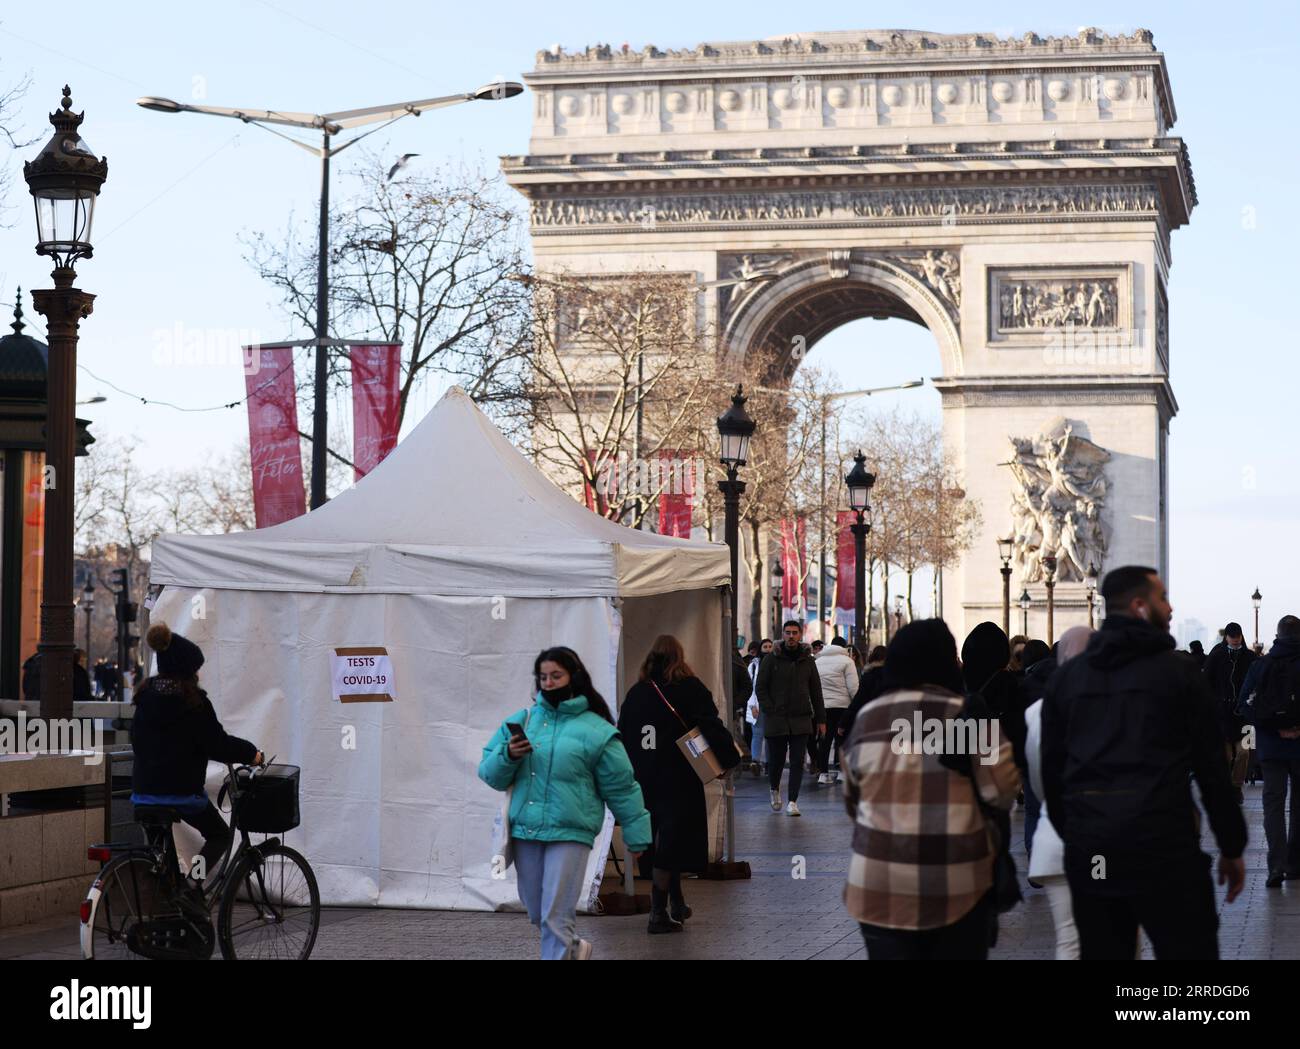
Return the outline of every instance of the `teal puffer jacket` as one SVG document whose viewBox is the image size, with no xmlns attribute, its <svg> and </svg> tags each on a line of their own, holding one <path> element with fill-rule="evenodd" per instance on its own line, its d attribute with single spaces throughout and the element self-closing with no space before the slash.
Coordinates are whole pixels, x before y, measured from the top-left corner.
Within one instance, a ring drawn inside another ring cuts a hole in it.
<svg viewBox="0 0 1300 1049">
<path fill-rule="evenodd" d="M 518 762 L 508 755 L 509 730 L 503 724 L 485 747 L 478 771 L 479 778 L 495 790 L 503 791 L 514 785 L 509 814 L 511 836 L 519 841 L 574 842 L 591 847 L 602 825 L 606 804 L 622 827 L 624 840 L 631 851 L 642 852 L 652 843 L 651 822 L 626 752 L 614 726 L 589 709 L 584 696 L 564 700 L 555 709 L 538 696 L 527 718 L 526 735 L 534 749 Z M 523 722 L 523 711 L 507 720 Z"/>
</svg>

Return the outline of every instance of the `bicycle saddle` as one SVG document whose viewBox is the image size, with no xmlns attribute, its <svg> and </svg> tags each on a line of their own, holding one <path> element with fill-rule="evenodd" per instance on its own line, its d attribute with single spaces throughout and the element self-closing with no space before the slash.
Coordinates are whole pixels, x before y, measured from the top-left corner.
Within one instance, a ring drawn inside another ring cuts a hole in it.
<svg viewBox="0 0 1300 1049">
<path fill-rule="evenodd" d="M 147 805 L 134 805 L 134 814 L 136 821 L 141 824 L 169 827 L 173 824 L 182 820 L 182 814 L 176 809 L 169 806 Z"/>
</svg>

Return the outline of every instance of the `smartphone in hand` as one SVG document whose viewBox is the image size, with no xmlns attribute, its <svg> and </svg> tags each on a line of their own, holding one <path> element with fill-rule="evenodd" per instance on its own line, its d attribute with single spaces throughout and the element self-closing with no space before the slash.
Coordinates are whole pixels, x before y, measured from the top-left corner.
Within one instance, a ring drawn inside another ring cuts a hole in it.
<svg viewBox="0 0 1300 1049">
<path fill-rule="evenodd" d="M 519 739 L 526 738 L 523 726 L 518 723 L 511 722 L 507 722 L 506 726 L 512 738 Z"/>
</svg>

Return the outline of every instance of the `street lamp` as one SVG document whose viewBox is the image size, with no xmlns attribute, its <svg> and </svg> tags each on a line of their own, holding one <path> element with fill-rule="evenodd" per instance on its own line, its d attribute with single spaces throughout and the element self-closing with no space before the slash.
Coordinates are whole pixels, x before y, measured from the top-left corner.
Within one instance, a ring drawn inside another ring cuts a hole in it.
<svg viewBox="0 0 1300 1049">
<path fill-rule="evenodd" d="M 315 338 L 309 343 L 316 346 L 312 440 L 312 472 L 310 508 L 315 510 L 326 501 L 327 405 L 328 349 L 328 294 L 329 280 L 328 257 L 329 187 L 331 158 L 357 142 L 408 115 L 419 116 L 424 112 L 470 101 L 498 100 L 515 96 L 523 92 L 523 84 L 499 80 L 471 92 L 395 104 L 321 114 L 191 105 L 151 95 L 137 99 L 137 104 L 149 110 L 166 113 L 191 112 L 228 117 L 261 126 L 321 159 Z M 322 145 L 314 146 L 266 126 L 272 124 L 319 131 L 322 135 Z M 381 125 L 334 148 L 330 139 L 341 132 L 374 123 Z"/>
<path fill-rule="evenodd" d="M 902 624 L 903 606 L 904 600 L 902 595 L 896 595 L 895 602 L 895 633 L 901 629 Z"/>
<path fill-rule="evenodd" d="M 92 257 L 91 234 L 96 200 L 107 175 L 107 158 L 98 159 L 77 131 L 85 115 L 73 113 L 70 89 L 65 85 L 60 109 L 48 117 L 56 131 L 35 159 L 24 164 L 24 176 L 34 200 L 38 233 L 37 253 L 54 259 L 53 288 L 33 292 L 34 308 L 47 318 L 48 374 L 44 507 L 43 582 L 39 651 L 41 659 L 41 713 L 44 718 L 72 716 L 75 605 L 73 573 L 73 532 L 74 456 L 76 441 L 75 398 L 76 360 L 79 321 L 90 314 L 95 296 L 74 288 L 76 259 Z"/>
<path fill-rule="evenodd" d="M 87 668 L 92 665 L 91 652 L 91 619 L 94 603 L 94 589 L 93 580 L 88 578 L 83 589 L 80 606 L 85 615 L 85 644 L 84 648 Z"/>
<path fill-rule="evenodd" d="M 738 468 L 746 464 L 750 441 L 755 429 L 755 422 L 746 411 L 742 385 L 738 385 L 727 412 L 718 418 L 716 424 L 720 439 L 720 461 L 726 470 L 726 478 L 717 483 L 724 496 L 725 524 L 725 540 L 729 548 L 731 591 L 730 595 L 731 633 L 736 633 L 739 530 L 739 501 L 746 484 L 738 479 Z"/>
<path fill-rule="evenodd" d="M 778 559 L 773 569 L 771 580 L 774 604 L 774 618 L 772 635 L 775 639 L 781 634 L 782 628 L 784 570 L 778 554 Z"/>
<path fill-rule="evenodd" d="M 854 459 L 854 466 L 844 479 L 849 492 L 849 507 L 856 515 L 856 522 L 849 527 L 855 539 L 855 613 L 854 630 L 856 643 L 865 647 L 867 643 L 867 631 L 865 599 L 866 539 L 871 527 L 868 517 L 870 513 L 869 496 L 876 479 L 865 467 L 865 457 L 860 448 Z"/>
<path fill-rule="evenodd" d="M 1003 578 L 1003 631 L 1010 637 L 1010 583 L 1012 572 L 1010 564 L 1014 548 L 1014 538 L 998 538 L 997 543 L 1002 563 L 1001 573 Z"/>
<path fill-rule="evenodd" d="M 1089 629 L 1095 629 L 1095 605 L 1098 583 L 1098 570 L 1090 561 L 1085 578 L 1086 596 L 1088 605 Z"/>
<path fill-rule="evenodd" d="M 1029 630 L 1028 625 L 1028 617 L 1029 611 L 1032 605 L 1032 599 L 1026 587 L 1023 589 L 1018 602 L 1019 607 L 1022 613 L 1022 635 L 1028 637 Z"/>
<path fill-rule="evenodd" d="M 1057 567 L 1057 558 L 1055 554 L 1050 554 L 1041 558 L 1045 573 L 1045 583 L 1047 594 L 1047 643 L 1050 648 L 1054 643 L 1054 597 L 1055 575 Z"/>
<path fill-rule="evenodd" d="M 1258 648 L 1260 644 L 1259 637 L 1259 615 L 1262 599 L 1262 597 L 1257 586 L 1251 597 L 1251 601 L 1254 609 L 1255 631 L 1255 647 Z"/>
</svg>

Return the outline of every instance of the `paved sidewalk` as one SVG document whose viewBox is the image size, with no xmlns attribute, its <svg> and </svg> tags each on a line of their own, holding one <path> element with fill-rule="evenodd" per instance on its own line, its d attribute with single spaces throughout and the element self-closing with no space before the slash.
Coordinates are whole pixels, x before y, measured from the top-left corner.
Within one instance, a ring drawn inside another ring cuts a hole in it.
<svg viewBox="0 0 1300 1049">
<path fill-rule="evenodd" d="M 841 900 L 850 826 L 837 786 L 817 788 L 806 784 L 800 799 L 801 819 L 770 812 L 766 782 L 744 776 L 739 783 L 736 811 L 739 857 L 751 862 L 753 879 L 733 882 L 685 881 L 685 893 L 695 912 L 683 933 L 651 937 L 645 931 L 646 917 L 579 917 L 579 934 L 594 943 L 596 959 L 704 959 L 708 958 L 817 959 L 865 958 L 859 929 L 845 914 Z M 537 933 L 522 914 L 333 908 L 324 911 L 314 958 L 529 959 L 538 955 Z M 1300 958 L 1300 883 L 1287 883 L 1282 889 L 1266 890 L 1260 785 L 1246 787 L 1245 810 L 1250 828 L 1246 890 L 1232 905 L 1223 905 L 1220 888 L 1220 950 L 1226 959 Z M 995 958 L 1052 959 L 1055 948 L 1046 894 L 1024 886 L 1025 902 L 1003 917 Z M 76 921 L 55 920 L 0 931 L 0 958 L 79 958 Z M 1022 808 L 1013 815 L 1018 870 L 1025 872 Z M 796 858 L 802 858 L 806 877 L 795 878 Z"/>
</svg>

